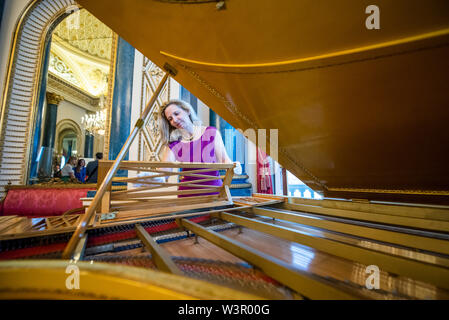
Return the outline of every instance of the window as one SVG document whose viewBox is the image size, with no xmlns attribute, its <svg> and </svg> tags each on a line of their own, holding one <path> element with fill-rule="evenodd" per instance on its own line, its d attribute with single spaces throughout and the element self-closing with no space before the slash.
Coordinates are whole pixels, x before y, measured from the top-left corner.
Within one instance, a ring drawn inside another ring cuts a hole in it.
<svg viewBox="0 0 449 320">
<path fill-rule="evenodd" d="M 313 199 L 322 199 L 322 196 L 306 185 L 300 180 L 295 176 L 288 171 L 287 172 L 287 178 L 288 196 L 292 196 L 297 197 Z"/>
</svg>

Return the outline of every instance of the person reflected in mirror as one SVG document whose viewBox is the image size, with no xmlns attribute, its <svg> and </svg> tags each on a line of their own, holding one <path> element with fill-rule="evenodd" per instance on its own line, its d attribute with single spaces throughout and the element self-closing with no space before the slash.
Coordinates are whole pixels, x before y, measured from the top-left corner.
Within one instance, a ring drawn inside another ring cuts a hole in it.
<svg viewBox="0 0 449 320">
<path fill-rule="evenodd" d="M 98 171 L 98 161 L 102 159 L 103 159 L 103 154 L 102 152 L 98 152 L 97 154 L 96 152 L 96 160 L 92 161 L 91 161 L 87 164 L 86 171 L 86 177 L 87 175 L 86 183 L 97 183 Z"/>
<path fill-rule="evenodd" d="M 75 168 L 73 168 L 74 174 L 77 180 L 83 183 L 85 182 L 86 177 L 86 173 L 85 160 L 83 159 L 79 159 Z"/>
<path fill-rule="evenodd" d="M 70 180 L 71 179 L 75 179 L 75 177 L 73 169 L 76 165 L 77 161 L 76 157 L 72 156 L 70 156 L 69 159 L 61 171 L 61 176 L 62 180 L 66 181 L 66 182 Z"/>
</svg>

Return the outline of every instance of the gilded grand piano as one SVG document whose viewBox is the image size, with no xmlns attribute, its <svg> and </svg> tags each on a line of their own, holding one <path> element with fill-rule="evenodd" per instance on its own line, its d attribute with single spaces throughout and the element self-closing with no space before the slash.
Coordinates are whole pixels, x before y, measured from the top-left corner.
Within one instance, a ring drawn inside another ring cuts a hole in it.
<svg viewBox="0 0 449 320">
<path fill-rule="evenodd" d="M 323 200 L 256 194 L 251 197 L 231 197 L 228 188 L 232 175 L 232 165 L 215 165 L 224 171 L 223 185 L 214 197 L 178 199 L 179 191 L 153 191 L 111 190 L 111 181 L 136 182 L 130 178 L 113 177 L 119 169 L 147 171 L 162 175 L 161 167 L 184 168 L 179 174 L 200 175 L 214 165 L 198 164 L 123 161 L 129 140 L 115 161 L 102 161 L 97 192 L 84 214 L 55 217 L 37 224 L 22 217 L 23 228 L 3 228 L 0 234 L 0 298 L 37 298 L 242 299 L 449 299 L 449 134 L 447 128 L 449 117 L 449 58 L 449 3 L 445 1 L 414 2 L 402 0 L 381 2 L 379 29 L 366 27 L 368 1 L 284 1 L 256 0 L 237 1 L 165 0 L 78 0 L 80 4 L 165 71 L 164 79 L 174 78 L 236 128 L 244 130 L 278 129 L 277 146 L 264 141 L 271 156 L 310 187 L 323 195 Z M 75 264 L 82 272 L 80 290 L 66 290 L 67 267 Z M 148 114 L 144 111 L 130 135 L 130 141 L 146 121 Z M 149 109 L 157 98 L 157 93 L 148 104 Z"/>
</svg>

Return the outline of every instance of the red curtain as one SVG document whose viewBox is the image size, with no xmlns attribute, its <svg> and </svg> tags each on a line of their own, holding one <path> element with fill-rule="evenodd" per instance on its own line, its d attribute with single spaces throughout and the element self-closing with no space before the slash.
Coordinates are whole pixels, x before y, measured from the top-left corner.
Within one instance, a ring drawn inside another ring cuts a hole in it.
<svg viewBox="0 0 449 320">
<path fill-rule="evenodd" d="M 267 194 L 273 194 L 273 188 L 271 176 L 270 163 L 268 157 L 266 153 L 257 148 L 257 192 Z"/>
</svg>

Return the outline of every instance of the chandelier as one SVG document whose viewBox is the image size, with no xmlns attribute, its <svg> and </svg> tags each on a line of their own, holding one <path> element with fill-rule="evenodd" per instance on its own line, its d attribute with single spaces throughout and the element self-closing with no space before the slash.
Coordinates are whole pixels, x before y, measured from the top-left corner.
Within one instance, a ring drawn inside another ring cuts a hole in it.
<svg viewBox="0 0 449 320">
<path fill-rule="evenodd" d="M 98 104 L 101 109 L 94 114 L 87 114 L 81 117 L 81 123 L 85 131 L 93 135 L 99 135 L 103 136 L 105 134 L 106 124 L 106 119 L 105 96 L 101 95 L 99 100 L 99 104 Z"/>
<path fill-rule="evenodd" d="M 81 118 L 81 123 L 83 126 L 84 130 L 88 132 L 93 135 L 103 135 L 105 134 L 106 122 L 106 109 L 100 109 L 102 110 L 98 111 L 94 114 L 87 114 Z"/>
</svg>

